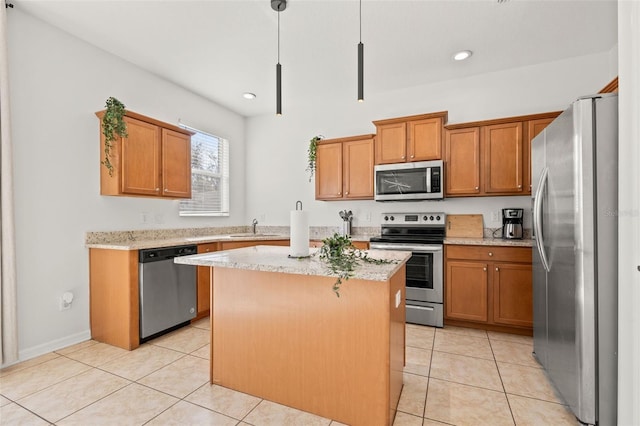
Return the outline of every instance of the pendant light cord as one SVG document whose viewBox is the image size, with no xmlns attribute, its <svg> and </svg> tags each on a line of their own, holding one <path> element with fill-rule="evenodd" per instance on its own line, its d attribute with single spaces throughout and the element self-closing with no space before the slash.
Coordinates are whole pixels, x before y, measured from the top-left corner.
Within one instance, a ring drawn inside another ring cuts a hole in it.
<svg viewBox="0 0 640 426">
<path fill-rule="evenodd" d="M 360 0 L 359 3 L 359 23 L 360 25 L 359 30 L 360 28 L 359 34 L 359 38 L 360 44 L 362 41 L 362 0 Z"/>
<path fill-rule="evenodd" d="M 277 61 L 279 64 L 280 54 L 280 11 L 279 9 L 277 13 L 278 21 L 277 41 Z"/>
</svg>

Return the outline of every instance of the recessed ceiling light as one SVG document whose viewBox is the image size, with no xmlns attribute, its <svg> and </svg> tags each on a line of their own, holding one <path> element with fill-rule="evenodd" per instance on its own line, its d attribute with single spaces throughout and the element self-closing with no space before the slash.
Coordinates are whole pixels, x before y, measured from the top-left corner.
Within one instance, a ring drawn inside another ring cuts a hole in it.
<svg viewBox="0 0 640 426">
<path fill-rule="evenodd" d="M 242 94 L 245 99 L 255 99 L 256 97 L 257 96 L 253 93 L 249 92 L 246 92 Z"/>
<path fill-rule="evenodd" d="M 472 51 L 468 50 L 464 50 L 458 52 L 453 55 L 453 59 L 457 61 L 461 61 L 466 59 L 472 56 Z"/>
</svg>

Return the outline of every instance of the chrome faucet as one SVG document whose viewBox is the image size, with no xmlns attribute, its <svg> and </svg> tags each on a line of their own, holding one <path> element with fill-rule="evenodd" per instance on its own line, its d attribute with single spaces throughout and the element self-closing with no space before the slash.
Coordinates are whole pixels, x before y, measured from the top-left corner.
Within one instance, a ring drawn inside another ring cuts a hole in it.
<svg viewBox="0 0 640 426">
<path fill-rule="evenodd" d="M 257 219 L 254 218 L 252 222 L 253 230 L 253 234 L 256 234 L 256 227 L 258 223 Z"/>
</svg>

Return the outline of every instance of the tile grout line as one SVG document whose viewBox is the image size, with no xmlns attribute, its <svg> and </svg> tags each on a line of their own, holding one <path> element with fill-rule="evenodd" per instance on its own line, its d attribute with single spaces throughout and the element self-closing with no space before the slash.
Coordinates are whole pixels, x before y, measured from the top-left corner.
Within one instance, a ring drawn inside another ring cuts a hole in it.
<svg viewBox="0 0 640 426">
<path fill-rule="evenodd" d="M 517 425 L 511 404 L 509 400 L 501 373 L 499 367 L 497 363 L 497 359 L 495 358 L 495 354 L 493 349 L 493 345 L 491 343 L 491 339 L 489 339 L 489 344 L 492 354 L 494 358 L 494 363 L 500 379 L 503 390 L 503 393 L 507 402 L 507 405 L 509 409 L 511 416 L 514 425 Z"/>
<path fill-rule="evenodd" d="M 427 387 L 424 398 L 423 419 L 423 424 L 426 417 L 427 404 L 427 400 L 429 391 L 429 387 L 431 383 L 431 372 L 433 360 L 433 355 L 434 351 L 436 334 L 437 330 L 435 328 L 433 332 L 433 337 L 431 341 L 431 346 L 429 362 L 429 368 L 427 372 Z"/>
</svg>

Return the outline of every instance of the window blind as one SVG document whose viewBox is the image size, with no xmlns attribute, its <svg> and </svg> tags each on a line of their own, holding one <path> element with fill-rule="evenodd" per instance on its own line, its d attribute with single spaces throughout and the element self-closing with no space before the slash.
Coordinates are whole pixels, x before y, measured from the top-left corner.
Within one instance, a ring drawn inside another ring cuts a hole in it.
<svg viewBox="0 0 640 426">
<path fill-rule="evenodd" d="M 191 138 L 192 198 L 188 200 L 182 200 L 180 203 L 179 216 L 229 216 L 229 144 L 227 140 L 183 125 L 181 127 L 196 133 Z"/>
</svg>

